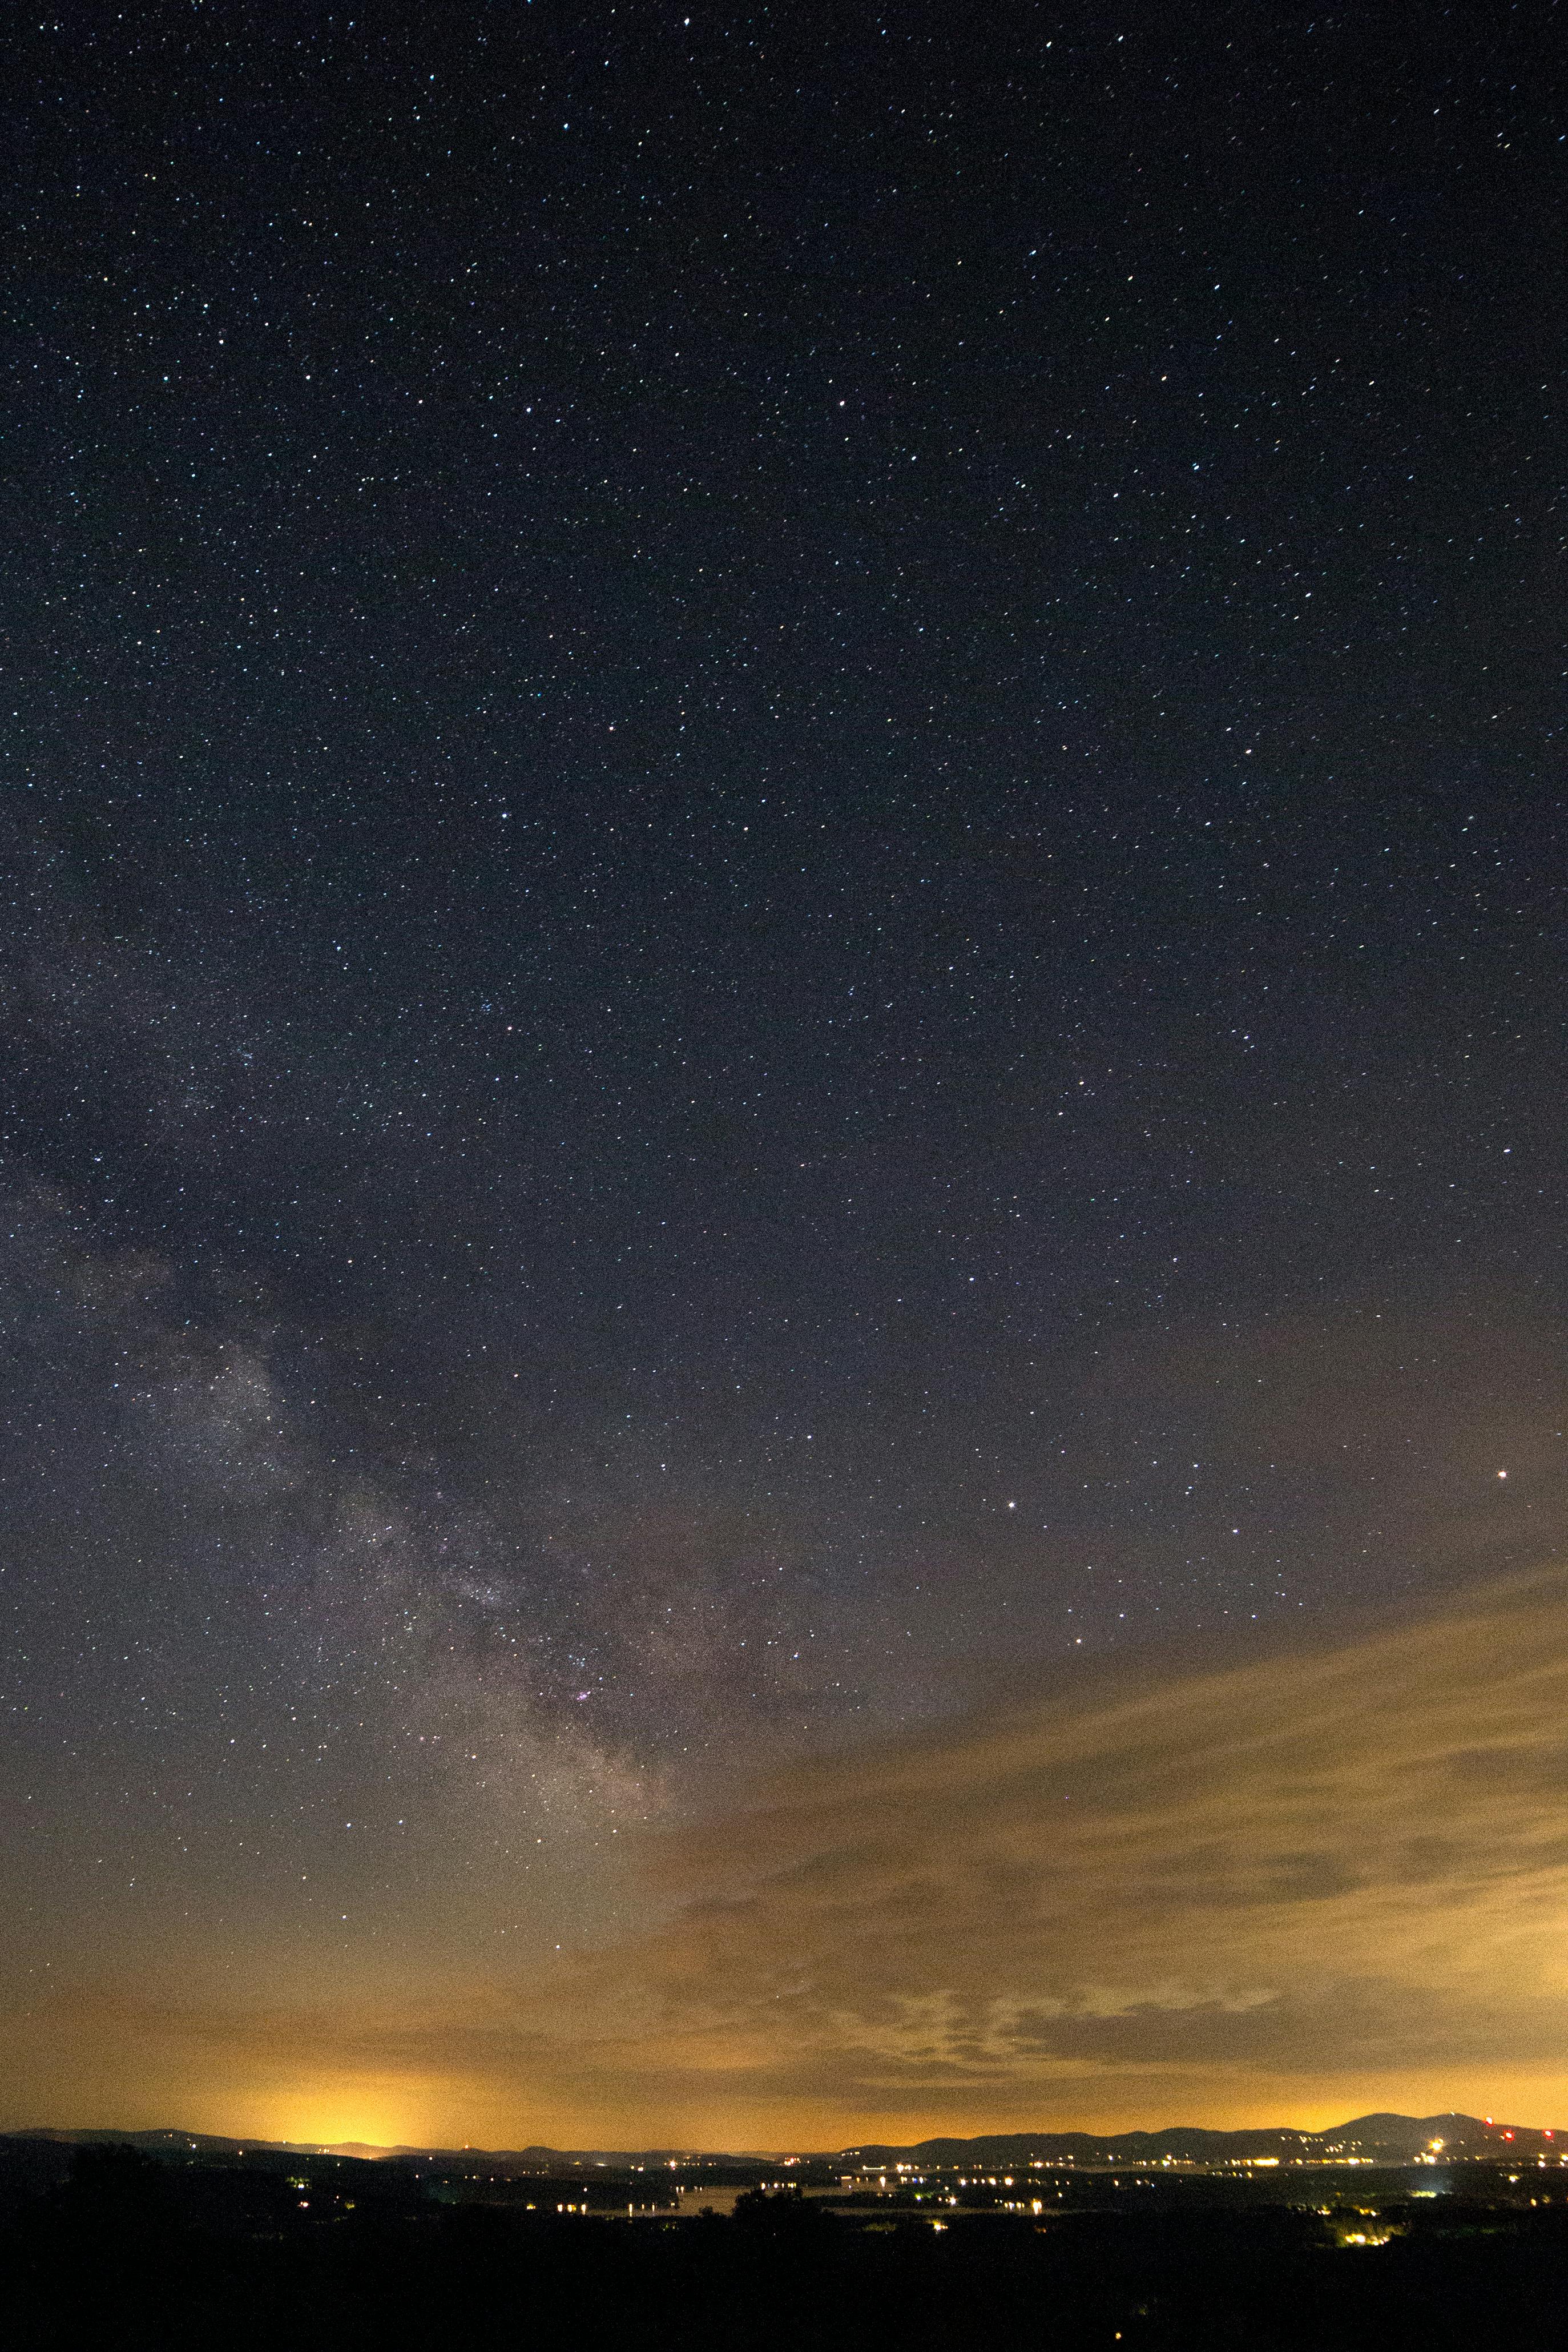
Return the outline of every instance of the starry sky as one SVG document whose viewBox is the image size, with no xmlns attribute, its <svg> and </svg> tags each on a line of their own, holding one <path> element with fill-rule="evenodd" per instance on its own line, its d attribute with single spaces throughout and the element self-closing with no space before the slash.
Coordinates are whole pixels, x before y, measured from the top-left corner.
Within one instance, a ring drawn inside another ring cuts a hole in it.
<svg viewBox="0 0 1568 2352">
<path fill-rule="evenodd" d="M 1260 5 L 933 8 L 170 5 L 30 23 L 8 59 L 7 600 L 0 787 L 0 2024 L 16 2058 L 0 2124 L 170 2124 L 304 2137 L 777 2146 L 1028 2125 L 1330 2119 L 1350 2105 L 1563 2106 L 1564 1469 L 1563 226 L 1562 11 Z"/>
</svg>

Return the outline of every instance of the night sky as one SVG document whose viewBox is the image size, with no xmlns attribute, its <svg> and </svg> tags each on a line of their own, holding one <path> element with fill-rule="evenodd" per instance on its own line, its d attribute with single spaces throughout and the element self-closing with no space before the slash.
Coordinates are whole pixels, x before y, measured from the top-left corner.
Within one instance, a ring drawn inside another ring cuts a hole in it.
<svg viewBox="0 0 1568 2352">
<path fill-rule="evenodd" d="M 1564 19 L 1557 7 L 814 8 L 219 5 L 29 21 L 8 46 L 5 767 L 0 790 L 0 2124 L 155 2125 L 372 2140 L 821 2146 L 938 2127 L 1330 2118 L 1361 2105 L 1566 2107 L 1568 1685 L 1563 719 Z"/>
</svg>

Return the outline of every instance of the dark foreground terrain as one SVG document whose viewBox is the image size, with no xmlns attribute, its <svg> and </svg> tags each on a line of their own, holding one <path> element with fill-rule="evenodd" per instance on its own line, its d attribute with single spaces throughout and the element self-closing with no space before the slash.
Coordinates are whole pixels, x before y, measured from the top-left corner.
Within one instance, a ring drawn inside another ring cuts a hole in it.
<svg viewBox="0 0 1568 2352">
<path fill-rule="evenodd" d="M 0 2340 L 10 2352 L 70 2347 L 322 2348 L 511 2347 L 1167 2347 L 1354 2352 L 1558 2341 L 1568 2302 L 1568 2206 L 1518 2181 L 1479 2179 L 1423 2199 L 1395 2186 L 1376 2200 L 1311 2206 L 1169 2200 L 1150 2211 L 1081 2204 L 1043 2219 L 996 2210 L 956 2210 L 946 2225 L 900 2209 L 836 2211 L 794 2196 L 743 2195 L 732 2217 L 588 2214 L 437 2200 L 408 2172 L 324 2181 L 194 2166 L 178 2171 L 127 2147 L 58 2151 L 11 2178 L 0 2223 Z"/>
</svg>

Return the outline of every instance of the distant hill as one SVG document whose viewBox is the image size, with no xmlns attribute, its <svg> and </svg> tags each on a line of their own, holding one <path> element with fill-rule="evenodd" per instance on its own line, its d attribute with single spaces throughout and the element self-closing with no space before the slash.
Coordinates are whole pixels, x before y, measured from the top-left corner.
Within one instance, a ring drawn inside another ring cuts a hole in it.
<svg viewBox="0 0 1568 2352">
<path fill-rule="evenodd" d="M 1442 2143 L 1442 2153 L 1457 2158 L 1554 2153 L 1568 2141 L 1568 2133 L 1491 2122 L 1452 2111 L 1419 2118 L 1380 2113 L 1361 2116 L 1321 2133 L 1276 2126 L 1228 2131 L 1181 2126 L 1110 2135 L 1041 2130 L 928 2139 L 906 2146 L 867 2144 L 816 2154 L 829 2160 L 865 2167 L 895 2164 L 1017 2166 L 1033 2161 L 1094 2166 L 1172 2161 L 1215 2163 L 1275 2158 L 1282 2163 L 1343 2160 L 1354 2157 L 1369 2163 L 1408 2164 Z M 538 2144 L 517 2149 L 379 2147 L 359 2143 L 274 2142 L 163 2128 L 133 2130 L 39 2128 L 0 2136 L 0 2142 L 65 2145 L 127 2144 L 172 2159 L 184 2154 L 211 2160 L 245 2154 L 328 2155 L 352 2160 L 416 2159 L 444 2166 L 479 2163 L 520 2172 L 548 2172 L 578 2167 L 770 2161 L 782 2151 L 565 2150 Z"/>
<path fill-rule="evenodd" d="M 403 2145 L 382 2146 L 357 2142 L 273 2141 L 257 2137 L 207 2135 L 172 2127 L 127 2129 L 39 2126 L 0 2134 L 0 2145 L 43 2144 L 63 2147 L 97 2145 L 132 2146 L 149 2154 L 174 2158 L 185 2155 L 206 2158 L 269 2154 L 281 2158 L 327 2155 L 350 2161 L 414 2160 L 444 2166 L 478 2163 L 531 2172 L 548 2172 L 576 2167 L 773 2160 L 768 2151 L 740 2158 L 674 2148 L 631 2151 L 597 2149 L 564 2150 L 536 2143 L 519 2149 L 493 2150 L 476 2147 L 429 2147 Z"/>
<path fill-rule="evenodd" d="M 1280 2126 L 1227 2131 L 1186 2126 L 1104 2136 L 1075 2132 L 1023 2132 L 964 2138 L 931 2138 L 908 2147 L 868 2145 L 841 2151 L 857 2163 L 1015 2164 L 1036 2161 L 1089 2164 L 1193 2160 L 1211 2163 L 1230 2160 L 1329 2161 L 1354 2157 L 1370 2162 L 1407 2163 L 1433 2150 L 1436 2142 L 1450 2156 L 1532 2152 L 1558 2147 L 1553 2131 L 1497 2124 L 1452 2111 L 1420 2118 L 1381 2113 L 1361 2116 L 1317 2134 Z"/>
</svg>

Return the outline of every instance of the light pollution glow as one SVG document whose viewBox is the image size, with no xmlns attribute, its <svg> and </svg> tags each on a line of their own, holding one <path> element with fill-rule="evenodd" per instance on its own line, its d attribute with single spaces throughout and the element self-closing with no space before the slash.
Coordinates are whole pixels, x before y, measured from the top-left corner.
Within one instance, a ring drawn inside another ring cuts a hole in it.
<svg viewBox="0 0 1568 2352">
<path fill-rule="evenodd" d="M 1321 2125 L 1366 2106 L 1469 2107 L 1548 2121 L 1568 2103 L 1561 2027 L 1568 1977 L 1568 1577 L 1550 1571 L 1472 1590 L 1437 1611 L 1320 1646 L 1177 1669 L 1158 1657 L 901 1742 L 795 1769 L 706 1825 L 646 1835 L 631 1861 L 665 1907 L 662 1925 L 511 1976 L 476 1961 L 436 1989 L 384 1963 L 284 2000 L 238 1997 L 196 1934 L 178 1969 L 117 1989 L 107 1952 L 86 1956 L 2 2022 L 11 2057 L 7 2122 L 161 2124 L 309 2140 L 465 2144 L 825 2146 L 939 2130 L 1270 2120 Z"/>
</svg>

